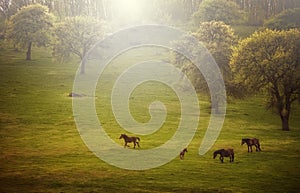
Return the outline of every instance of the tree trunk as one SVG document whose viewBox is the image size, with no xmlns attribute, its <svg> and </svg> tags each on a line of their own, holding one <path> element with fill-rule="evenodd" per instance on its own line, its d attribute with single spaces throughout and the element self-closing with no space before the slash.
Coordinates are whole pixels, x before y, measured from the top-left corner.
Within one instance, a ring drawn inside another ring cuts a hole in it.
<svg viewBox="0 0 300 193">
<path fill-rule="evenodd" d="M 290 130 L 289 127 L 289 117 L 287 116 L 283 116 L 281 115 L 282 126 L 282 130 L 285 131 L 289 131 Z"/>
<path fill-rule="evenodd" d="M 284 108 L 282 108 L 280 112 L 280 116 L 282 123 L 282 129 L 283 131 L 287 131 L 291 130 L 289 128 L 289 122 L 290 108 L 290 104 L 288 101 Z"/>
<path fill-rule="evenodd" d="M 32 42 L 29 42 L 27 51 L 26 56 L 26 60 L 31 60 L 31 54 Z"/>
<path fill-rule="evenodd" d="M 85 65 L 86 61 L 84 60 L 82 60 L 80 66 L 81 67 L 80 70 L 80 74 L 85 74 Z"/>
<path fill-rule="evenodd" d="M 81 63 L 80 68 L 81 66 L 81 71 L 80 72 L 81 74 L 85 74 L 86 59 L 86 55 L 87 51 L 85 50 L 87 50 L 86 45 L 83 50 L 83 52 L 81 56 L 80 54 Z"/>
</svg>

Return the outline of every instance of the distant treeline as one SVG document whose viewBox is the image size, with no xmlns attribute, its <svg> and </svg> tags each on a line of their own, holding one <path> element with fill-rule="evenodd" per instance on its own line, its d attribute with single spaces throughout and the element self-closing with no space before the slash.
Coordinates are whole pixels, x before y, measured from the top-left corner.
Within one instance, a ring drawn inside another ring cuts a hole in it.
<svg viewBox="0 0 300 193">
<path fill-rule="evenodd" d="M 62 19 L 66 17 L 81 16 L 90 16 L 101 19 L 110 20 L 114 18 L 119 12 L 117 4 L 121 2 L 124 3 L 124 0 L 0 0 L 0 14 L 2 18 L 8 18 L 17 12 L 17 10 L 25 5 L 39 3 L 48 7 L 51 13 L 55 14 L 57 17 Z M 248 16 L 248 25 L 262 25 L 265 20 L 277 14 L 286 9 L 300 7 L 300 0 L 227 0 L 237 3 L 240 7 L 240 9 L 246 12 Z M 189 20 L 192 15 L 197 11 L 199 6 L 203 0 L 140 0 L 137 2 L 144 4 L 145 12 L 152 12 L 148 10 L 157 10 L 161 13 L 166 13 L 174 17 L 173 18 L 185 21 Z"/>
</svg>

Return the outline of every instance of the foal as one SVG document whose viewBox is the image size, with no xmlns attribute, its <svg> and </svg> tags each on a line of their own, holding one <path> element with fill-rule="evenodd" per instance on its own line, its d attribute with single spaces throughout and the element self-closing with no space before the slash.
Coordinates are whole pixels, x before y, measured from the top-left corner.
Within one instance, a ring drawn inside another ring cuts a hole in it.
<svg viewBox="0 0 300 193">
<path fill-rule="evenodd" d="M 180 153 L 180 159 L 183 160 L 184 158 L 185 153 L 188 152 L 187 148 L 184 148 Z"/>
<path fill-rule="evenodd" d="M 213 154 L 213 159 L 215 159 L 218 153 L 219 155 L 220 153 L 220 159 L 222 164 L 223 162 L 224 157 L 228 157 L 230 158 L 230 162 L 233 162 L 234 160 L 234 150 L 232 149 L 225 149 L 227 150 L 223 149 L 222 149 L 215 151 Z"/>
<path fill-rule="evenodd" d="M 256 151 L 261 151 L 259 140 L 260 139 L 254 138 L 251 139 L 247 138 L 243 138 L 241 144 L 242 145 L 246 143 L 248 147 L 248 153 L 249 151 L 249 147 L 251 150 L 252 153 L 252 146 L 254 145 L 256 147 Z"/>
</svg>

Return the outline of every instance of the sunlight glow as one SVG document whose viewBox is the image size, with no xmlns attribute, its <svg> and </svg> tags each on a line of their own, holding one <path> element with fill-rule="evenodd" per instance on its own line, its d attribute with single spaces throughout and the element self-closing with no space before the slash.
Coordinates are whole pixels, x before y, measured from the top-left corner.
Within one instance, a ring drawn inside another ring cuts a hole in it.
<svg viewBox="0 0 300 193">
<path fill-rule="evenodd" d="M 118 0 L 113 3 L 115 3 L 114 6 L 116 9 L 117 14 L 119 18 L 120 19 L 124 21 L 130 22 L 142 20 L 143 16 L 143 5 L 145 1 L 137 0 Z"/>
</svg>

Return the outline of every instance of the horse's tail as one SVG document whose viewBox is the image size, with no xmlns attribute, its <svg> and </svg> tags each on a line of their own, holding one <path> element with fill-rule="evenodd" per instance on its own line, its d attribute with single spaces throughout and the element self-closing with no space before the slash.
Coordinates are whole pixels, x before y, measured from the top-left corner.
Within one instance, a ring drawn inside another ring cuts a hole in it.
<svg viewBox="0 0 300 193">
<path fill-rule="evenodd" d="M 138 137 L 135 138 L 140 142 L 140 138 Z"/>
</svg>

